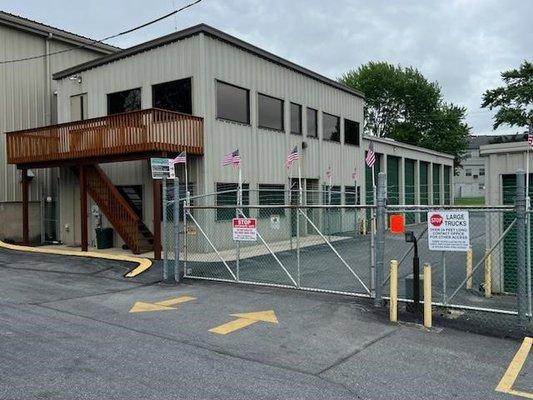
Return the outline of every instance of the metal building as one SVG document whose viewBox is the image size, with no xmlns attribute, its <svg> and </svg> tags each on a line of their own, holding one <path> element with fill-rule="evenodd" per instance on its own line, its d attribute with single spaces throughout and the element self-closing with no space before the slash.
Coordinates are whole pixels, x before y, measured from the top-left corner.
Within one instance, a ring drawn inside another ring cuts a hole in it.
<svg viewBox="0 0 533 400">
<path fill-rule="evenodd" d="M 331 171 L 331 183 L 340 193 L 339 202 L 347 202 L 346 192 L 360 186 L 360 198 L 364 203 L 366 194 L 364 157 L 368 139 L 362 139 L 364 95 L 359 92 L 209 26 L 201 24 L 56 73 L 59 125 L 9 134 L 12 145 L 9 161 L 22 169 L 60 167 L 61 240 L 67 244 L 80 243 L 85 249 L 94 238 L 95 219 L 86 212 L 98 208 L 106 217 L 103 223 L 112 225 L 117 232 L 116 245 L 124 242 L 135 252 L 150 250 L 153 242 L 156 258 L 160 250 L 161 196 L 160 181 L 151 179 L 149 161 L 152 156 L 174 157 L 179 152 L 188 151 L 188 176 L 194 193 L 214 193 L 236 184 L 237 176 L 232 168 L 222 168 L 219 163 L 225 154 L 238 149 L 242 159 L 243 180 L 249 192 L 248 204 L 262 204 L 257 190 L 290 191 L 291 183 L 284 162 L 288 152 L 297 145 L 300 152 L 303 187 L 308 191 L 319 190 L 326 182 L 326 171 Z M 398 201 L 430 201 L 434 204 L 450 203 L 453 157 L 384 139 L 375 139 L 375 145 L 398 193 Z M 227 221 L 214 215 L 209 229 L 218 229 Z M 42 137 L 48 137 L 44 146 L 34 146 Z M 221 205 L 225 199 L 216 195 L 212 201 Z M 184 170 L 180 169 L 180 181 L 184 180 Z"/>
<path fill-rule="evenodd" d="M 22 239 L 20 173 L 13 165 L 7 165 L 5 132 L 53 124 L 57 122 L 57 84 L 52 78 L 52 74 L 69 67 L 114 52 L 119 49 L 100 42 L 14 15 L 0 11 L 0 221 L 0 239 L 7 238 L 18 240 Z M 43 194 L 48 197 L 54 195 L 53 180 L 54 174 L 48 169 L 29 171 L 31 179 L 29 186 L 29 195 L 32 230 L 32 236 L 37 237 L 41 235 L 41 220 L 39 203 Z"/>
</svg>

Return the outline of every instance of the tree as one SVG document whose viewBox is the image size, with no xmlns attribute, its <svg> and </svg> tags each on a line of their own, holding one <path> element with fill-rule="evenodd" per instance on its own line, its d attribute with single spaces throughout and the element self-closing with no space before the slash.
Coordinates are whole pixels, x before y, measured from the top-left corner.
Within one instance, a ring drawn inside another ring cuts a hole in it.
<svg viewBox="0 0 533 400">
<path fill-rule="evenodd" d="M 498 110 L 494 116 L 493 130 L 504 124 L 511 126 L 524 127 L 528 125 L 533 125 L 533 63 L 525 61 L 517 68 L 500 73 L 505 86 L 486 91 L 483 96 L 482 107 L 492 109 L 497 108 Z"/>
<path fill-rule="evenodd" d="M 439 83 L 428 81 L 417 69 L 410 67 L 405 68 L 384 62 L 370 62 L 356 69 L 346 73 L 339 79 L 343 84 L 362 91 L 366 96 L 364 130 L 366 134 L 381 137 L 386 137 L 403 142 L 435 150 L 449 153 L 455 155 L 455 166 L 459 165 L 466 152 L 470 127 L 464 122 L 466 109 L 444 102 Z"/>
</svg>

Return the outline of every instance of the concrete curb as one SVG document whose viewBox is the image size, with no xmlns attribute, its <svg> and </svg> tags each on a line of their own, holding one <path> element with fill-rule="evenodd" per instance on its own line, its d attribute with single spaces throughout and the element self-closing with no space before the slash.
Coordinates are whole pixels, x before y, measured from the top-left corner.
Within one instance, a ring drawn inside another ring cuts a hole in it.
<svg viewBox="0 0 533 400">
<path fill-rule="evenodd" d="M 130 256 L 124 256 L 92 252 L 84 252 L 64 250 L 51 249 L 36 247 L 25 246 L 9 244 L 2 241 L 0 241 L 0 248 L 4 248 L 10 250 L 27 252 L 48 254 L 68 256 L 83 257 L 103 259 L 109 260 L 129 262 L 137 264 L 137 266 L 125 274 L 124 277 L 129 278 L 135 277 L 149 269 L 152 265 L 152 261 L 146 258 Z"/>
</svg>

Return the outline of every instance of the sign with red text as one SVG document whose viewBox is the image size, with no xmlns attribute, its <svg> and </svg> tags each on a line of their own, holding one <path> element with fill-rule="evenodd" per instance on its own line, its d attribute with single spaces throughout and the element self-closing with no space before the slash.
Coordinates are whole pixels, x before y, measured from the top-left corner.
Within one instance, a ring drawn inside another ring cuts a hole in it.
<svg viewBox="0 0 533 400">
<path fill-rule="evenodd" d="M 254 218 L 233 218 L 232 222 L 233 240 L 238 241 L 257 241 L 257 220 Z"/>
<path fill-rule="evenodd" d="M 467 251 L 470 243 L 469 230 L 469 216 L 468 211 L 444 211 L 428 212 L 427 218 L 428 234 L 428 240 L 429 250 L 440 251 Z"/>
</svg>

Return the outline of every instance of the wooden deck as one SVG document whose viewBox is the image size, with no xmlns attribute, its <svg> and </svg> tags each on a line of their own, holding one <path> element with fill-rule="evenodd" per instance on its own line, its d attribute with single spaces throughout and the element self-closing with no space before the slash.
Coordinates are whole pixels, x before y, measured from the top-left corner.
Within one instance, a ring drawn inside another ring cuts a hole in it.
<svg viewBox="0 0 533 400">
<path fill-rule="evenodd" d="M 154 108 L 67 123 L 6 133 L 8 163 L 18 165 L 22 167 L 30 165 L 52 166 L 77 162 L 103 162 L 121 158 L 138 157 L 164 152 L 173 153 L 184 151 L 190 154 L 203 155 L 203 118 Z"/>
</svg>

